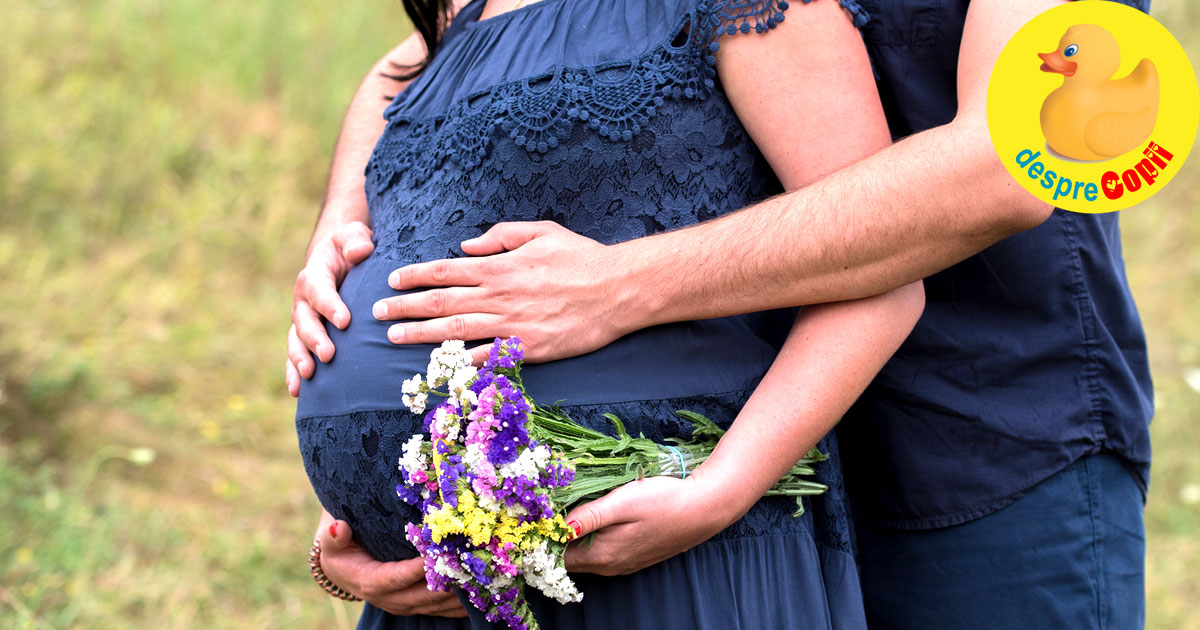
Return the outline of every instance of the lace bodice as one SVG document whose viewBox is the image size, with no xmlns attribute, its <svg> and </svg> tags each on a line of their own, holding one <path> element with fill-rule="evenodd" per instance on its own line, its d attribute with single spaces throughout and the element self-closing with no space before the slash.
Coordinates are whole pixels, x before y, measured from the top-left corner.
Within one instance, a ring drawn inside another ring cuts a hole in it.
<svg viewBox="0 0 1200 630">
<path fill-rule="evenodd" d="M 479 29 L 512 30 L 506 14 L 478 23 L 481 1 L 462 10 L 430 68 L 384 112 L 389 123 L 367 168 L 367 189 L 380 252 L 396 263 L 460 255 L 456 244 L 501 221 L 554 220 L 577 232 L 609 244 L 706 220 L 779 191 L 778 181 L 752 144 L 718 85 L 714 56 L 721 34 L 766 32 L 785 18 L 786 0 L 697 2 L 662 2 L 655 17 L 668 25 L 650 42 L 628 42 L 615 58 L 584 66 L 571 63 L 597 54 L 578 40 L 561 43 L 561 57 L 527 75 L 506 66 L 510 79 L 489 84 L 497 69 L 478 70 L 484 62 L 477 55 L 491 54 L 489 35 Z M 589 20 L 615 20 L 622 16 L 572 16 L 572 23 L 587 22 L 589 30 L 606 28 Z M 528 9 L 560 10 L 568 0 L 544 0 Z M 855 4 L 844 2 L 858 23 L 867 18 Z M 433 89 L 434 80 L 453 87 Z"/>
</svg>

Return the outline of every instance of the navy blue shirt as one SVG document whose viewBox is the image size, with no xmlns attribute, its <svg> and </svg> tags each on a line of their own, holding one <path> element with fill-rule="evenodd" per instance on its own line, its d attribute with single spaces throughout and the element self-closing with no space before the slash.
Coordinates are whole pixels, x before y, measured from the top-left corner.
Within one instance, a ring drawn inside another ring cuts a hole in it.
<svg viewBox="0 0 1200 630">
<path fill-rule="evenodd" d="M 1056 210 L 1042 226 L 1013 236 L 924 281 L 928 305 L 914 331 L 838 428 L 848 485 L 859 520 L 899 529 L 925 529 L 959 524 L 997 511 L 1084 455 L 1108 451 L 1121 457 L 1145 492 L 1151 453 L 1148 426 L 1154 409 L 1144 335 L 1124 271 L 1117 213 L 1094 215 Z M 897 138 L 950 122 L 956 111 L 956 66 L 968 0 L 860 0 L 871 19 L 863 30 L 893 135 Z M 1149 2 L 1128 2 L 1145 12 Z"/>
</svg>

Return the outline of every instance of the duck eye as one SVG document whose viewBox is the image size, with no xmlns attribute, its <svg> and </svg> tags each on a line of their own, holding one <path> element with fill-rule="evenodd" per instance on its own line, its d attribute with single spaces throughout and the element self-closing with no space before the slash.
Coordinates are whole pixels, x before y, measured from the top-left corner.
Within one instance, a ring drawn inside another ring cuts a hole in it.
<svg viewBox="0 0 1200 630">
<path fill-rule="evenodd" d="M 1064 51 L 1064 56 L 1071 57 L 1077 54 L 1079 48 L 1076 44 L 1072 44 L 1067 47 Z"/>
</svg>

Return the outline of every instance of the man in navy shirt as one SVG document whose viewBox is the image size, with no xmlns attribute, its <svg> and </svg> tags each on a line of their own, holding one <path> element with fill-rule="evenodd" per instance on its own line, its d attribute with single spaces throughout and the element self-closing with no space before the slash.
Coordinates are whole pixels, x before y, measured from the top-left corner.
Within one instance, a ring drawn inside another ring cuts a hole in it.
<svg viewBox="0 0 1200 630">
<path fill-rule="evenodd" d="M 705 224 L 607 247 L 578 248 L 579 238 L 552 224 L 504 224 L 478 239 L 473 250 L 494 255 L 410 266 L 395 276 L 394 288 L 451 287 L 392 299 L 387 319 L 432 318 L 395 327 L 404 343 L 488 338 L 519 330 L 532 359 L 548 360 L 588 352 L 632 330 L 661 323 L 865 297 L 926 277 L 927 310 L 913 333 L 841 424 L 842 453 L 856 519 L 869 620 L 872 628 L 1135 628 L 1144 626 L 1144 501 L 1150 457 L 1151 390 L 1143 333 L 1125 278 L 1116 215 L 1087 215 L 1054 210 L 1025 193 L 998 162 L 987 133 L 985 99 L 988 74 L 1005 42 L 1025 22 L 1058 2 L 1046 0 L 859 0 L 872 19 L 863 30 L 896 144 L 815 184 Z M 295 326 L 289 338 L 288 385 L 294 394 L 315 366 L 308 349 L 328 361 L 334 350 L 318 321 L 318 313 L 343 328 L 350 317 L 334 291 L 347 266 L 370 252 L 361 187 L 361 170 L 378 130 L 356 121 L 353 104 L 335 160 L 331 191 L 296 293 Z M 359 585 L 367 565 L 336 555 L 348 542 L 330 540 L 323 526 L 326 571 Z M 402 596 L 376 589 L 396 613 L 408 610 Z M 391 563 L 394 575 L 419 575 L 402 563 Z M 368 80 L 359 95 L 380 93 Z M 516 304 L 543 306 L 509 313 Z"/>
</svg>

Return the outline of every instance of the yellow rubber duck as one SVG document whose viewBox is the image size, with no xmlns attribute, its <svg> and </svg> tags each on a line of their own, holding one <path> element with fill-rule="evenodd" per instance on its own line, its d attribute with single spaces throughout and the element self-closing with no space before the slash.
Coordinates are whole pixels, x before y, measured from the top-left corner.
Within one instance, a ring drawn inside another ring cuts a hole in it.
<svg viewBox="0 0 1200 630">
<path fill-rule="evenodd" d="M 1101 26 L 1083 24 L 1070 27 L 1060 40 L 1058 49 L 1050 53 L 1037 53 L 1043 62 L 1040 70 L 1065 75 L 1062 86 L 1048 95 L 1041 108 L 1040 117 L 1042 132 L 1050 148 L 1064 156 L 1085 161 L 1106 160 L 1130 151 L 1148 139 L 1155 125 L 1159 98 L 1159 82 L 1155 65 L 1150 59 L 1142 59 L 1128 77 L 1115 80 L 1110 79 L 1120 66 L 1120 50 L 1115 37 Z"/>
</svg>

